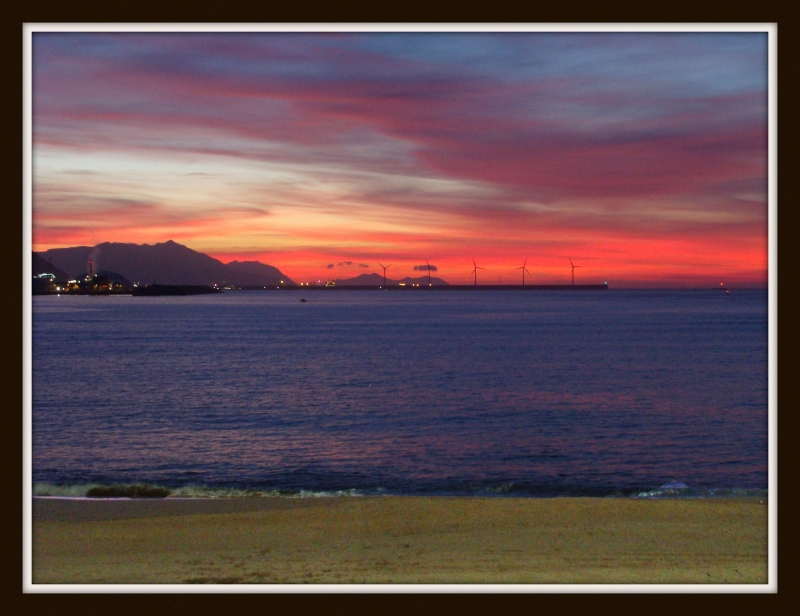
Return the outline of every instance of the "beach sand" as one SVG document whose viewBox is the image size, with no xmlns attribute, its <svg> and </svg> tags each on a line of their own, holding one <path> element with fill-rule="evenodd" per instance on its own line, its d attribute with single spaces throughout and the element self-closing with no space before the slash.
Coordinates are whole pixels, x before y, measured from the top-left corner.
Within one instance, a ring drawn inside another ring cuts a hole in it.
<svg viewBox="0 0 800 616">
<path fill-rule="evenodd" d="M 767 584 L 768 508 L 757 499 L 689 499 L 565 498 L 545 499 L 430 497 L 339 497 L 295 499 L 285 498 L 94 500 L 34 499 L 32 534 L 33 583 L 142 584 L 408 583 L 412 584 L 551 583 L 696 583 Z"/>
</svg>

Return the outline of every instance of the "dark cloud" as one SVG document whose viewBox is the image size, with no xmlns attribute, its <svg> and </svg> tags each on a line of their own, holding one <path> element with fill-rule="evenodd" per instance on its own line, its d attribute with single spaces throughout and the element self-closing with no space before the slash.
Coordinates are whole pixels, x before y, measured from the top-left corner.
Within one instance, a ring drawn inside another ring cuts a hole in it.
<svg viewBox="0 0 800 616">
<path fill-rule="evenodd" d="M 421 264 L 423 265 L 417 265 L 413 267 L 414 272 L 415 271 L 438 271 L 438 270 L 437 266 L 433 265 Z"/>
<path fill-rule="evenodd" d="M 371 267 L 367 264 L 363 263 L 359 263 L 358 266 L 362 268 L 368 268 Z"/>
<path fill-rule="evenodd" d="M 326 266 L 326 269 L 333 269 L 335 267 L 333 263 L 331 263 Z"/>
<path fill-rule="evenodd" d="M 263 36 L 220 35 L 166 36 L 41 33 L 34 42 L 35 138 L 50 144 L 107 146 L 108 130 L 125 131 L 114 148 L 165 147 L 161 126 L 241 136 L 241 147 L 192 137 L 173 146 L 205 154 L 307 161 L 312 155 L 386 170 L 405 169 L 405 154 L 398 157 L 391 148 L 365 160 L 361 147 L 340 149 L 340 141 L 357 126 L 409 146 L 417 172 L 518 190 L 534 200 L 654 196 L 707 191 L 707 185 L 766 175 L 766 38 L 765 34 L 575 35 L 492 37 L 485 34 L 436 35 Z M 284 144 L 264 156 L 260 142 Z M 410 48 L 430 50 L 407 55 Z M 119 87 L 108 90 L 109 78 Z"/>
<path fill-rule="evenodd" d="M 354 263 L 351 261 L 345 261 L 337 263 L 338 266 L 350 266 Z"/>
</svg>

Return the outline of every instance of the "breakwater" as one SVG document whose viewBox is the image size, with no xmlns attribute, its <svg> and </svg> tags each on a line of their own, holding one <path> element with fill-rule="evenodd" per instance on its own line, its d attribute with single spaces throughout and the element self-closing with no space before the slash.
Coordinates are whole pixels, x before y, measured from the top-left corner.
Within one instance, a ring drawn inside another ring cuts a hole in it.
<svg viewBox="0 0 800 616">
<path fill-rule="evenodd" d="M 180 296 L 219 293 L 220 291 L 217 287 L 198 285 L 168 285 L 152 284 L 154 285 L 133 287 L 130 293 L 135 296 Z"/>
</svg>

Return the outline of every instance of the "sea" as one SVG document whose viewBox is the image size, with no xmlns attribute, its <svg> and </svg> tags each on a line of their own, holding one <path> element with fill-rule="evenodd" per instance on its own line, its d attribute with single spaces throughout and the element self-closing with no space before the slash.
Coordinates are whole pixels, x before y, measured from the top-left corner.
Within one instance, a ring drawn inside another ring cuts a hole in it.
<svg viewBox="0 0 800 616">
<path fill-rule="evenodd" d="M 558 291 L 476 290 L 469 291 L 303 290 L 239 291 L 189 297 L 35 296 L 32 301 L 31 468 L 35 496 L 83 496 L 96 486 L 156 486 L 178 496 L 280 495 L 303 497 L 342 495 L 452 495 L 506 497 L 637 497 L 766 495 L 768 484 L 768 307 L 766 290 L 650 290 Z"/>
</svg>

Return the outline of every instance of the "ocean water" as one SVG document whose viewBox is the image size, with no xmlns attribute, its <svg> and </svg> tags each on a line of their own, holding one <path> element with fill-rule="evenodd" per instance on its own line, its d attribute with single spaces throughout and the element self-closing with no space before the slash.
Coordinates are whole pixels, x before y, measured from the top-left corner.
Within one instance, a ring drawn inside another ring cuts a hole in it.
<svg viewBox="0 0 800 616">
<path fill-rule="evenodd" d="M 143 483 L 171 488 L 178 494 L 436 494 L 516 496 L 689 494 L 702 495 L 765 492 L 768 462 L 767 291 L 610 291 L 604 292 L 251 291 L 188 297 L 33 297 L 32 322 L 32 472 L 37 494 L 79 493 L 88 486 Z M 688 489 L 658 489 L 671 481 L 687 484 Z"/>
</svg>

